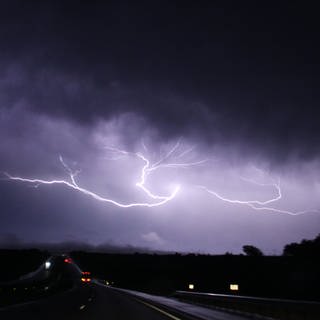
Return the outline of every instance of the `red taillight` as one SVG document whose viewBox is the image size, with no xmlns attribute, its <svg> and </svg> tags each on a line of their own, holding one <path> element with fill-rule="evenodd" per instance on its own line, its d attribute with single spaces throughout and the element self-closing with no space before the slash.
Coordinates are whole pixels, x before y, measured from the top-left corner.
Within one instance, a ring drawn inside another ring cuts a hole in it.
<svg viewBox="0 0 320 320">
<path fill-rule="evenodd" d="M 65 258 L 64 261 L 66 263 L 72 263 L 72 262 L 71 258 Z"/>
</svg>

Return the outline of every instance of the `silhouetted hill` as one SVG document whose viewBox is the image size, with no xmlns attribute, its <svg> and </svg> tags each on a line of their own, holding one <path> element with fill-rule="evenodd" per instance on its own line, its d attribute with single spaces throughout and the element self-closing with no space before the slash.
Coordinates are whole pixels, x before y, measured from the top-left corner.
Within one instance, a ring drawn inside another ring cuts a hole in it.
<svg viewBox="0 0 320 320">
<path fill-rule="evenodd" d="M 14 280 L 25 274 L 33 271 L 37 269 L 41 263 L 42 263 L 50 256 L 49 252 L 36 249 L 0 249 L 0 282 L 5 281 Z"/>
</svg>

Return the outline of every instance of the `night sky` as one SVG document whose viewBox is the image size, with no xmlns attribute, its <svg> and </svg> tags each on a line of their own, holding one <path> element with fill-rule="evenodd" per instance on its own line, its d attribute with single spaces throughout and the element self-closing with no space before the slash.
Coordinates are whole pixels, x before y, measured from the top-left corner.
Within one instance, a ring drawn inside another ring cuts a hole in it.
<svg viewBox="0 0 320 320">
<path fill-rule="evenodd" d="M 318 10 L 312 4 L 298 1 L 21 1 L 3 0 L 0 7 L 0 244 L 47 243 L 71 241 L 97 245 L 105 243 L 124 246 L 128 245 L 159 250 L 186 251 L 213 253 L 240 252 L 244 244 L 256 245 L 268 254 L 279 254 L 286 243 L 316 236 L 320 231 L 320 55 Z M 62 183 L 42 184 L 54 180 Z M 13 180 L 18 177 L 32 181 Z"/>
</svg>

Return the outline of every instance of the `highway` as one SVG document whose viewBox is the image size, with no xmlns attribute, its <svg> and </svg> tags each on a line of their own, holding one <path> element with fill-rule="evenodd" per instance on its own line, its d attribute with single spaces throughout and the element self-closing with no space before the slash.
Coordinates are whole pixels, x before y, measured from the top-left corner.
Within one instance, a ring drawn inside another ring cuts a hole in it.
<svg viewBox="0 0 320 320">
<path fill-rule="evenodd" d="M 197 292 L 176 291 L 171 297 L 157 296 L 135 291 L 107 286 L 106 281 L 92 278 L 90 272 L 81 270 L 77 264 L 66 254 L 58 254 L 51 257 L 42 263 L 36 270 L 21 276 L 17 279 L 0 283 L 0 320 L 31 319 L 36 320 L 51 319 L 58 320 L 83 319 L 98 320 L 102 319 L 115 320 L 143 320 L 147 319 L 162 320 L 243 320 L 248 319 L 248 314 L 257 314 L 279 319 L 302 319 L 311 320 L 320 319 L 320 306 L 319 302 L 287 300 Z M 229 313 L 231 308 L 234 313 Z M 203 305 L 196 304 L 198 302 Z"/>
<path fill-rule="evenodd" d="M 202 317 L 186 315 L 181 310 L 176 311 L 172 308 L 167 307 L 155 302 L 146 300 L 141 297 L 128 294 L 106 286 L 94 283 L 80 285 L 65 292 L 54 295 L 50 297 L 31 302 L 8 307 L 0 309 L 0 320 L 30 319 L 37 320 L 52 319 L 57 320 L 84 319 L 99 320 L 103 319 L 114 320 L 184 320 L 201 319 L 224 320 L 243 320 L 245 318 L 211 310 L 199 307 L 193 306 L 194 310 L 199 309 L 203 309 L 207 312 L 202 311 Z M 179 302 L 176 302 L 178 308 Z"/>
</svg>

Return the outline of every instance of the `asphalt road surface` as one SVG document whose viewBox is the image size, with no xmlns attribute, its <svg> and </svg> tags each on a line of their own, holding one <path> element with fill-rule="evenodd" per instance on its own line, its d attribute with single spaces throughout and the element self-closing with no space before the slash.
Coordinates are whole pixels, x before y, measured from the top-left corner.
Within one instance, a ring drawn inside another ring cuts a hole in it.
<svg viewBox="0 0 320 320">
<path fill-rule="evenodd" d="M 85 284 L 66 292 L 36 301 L 0 309 L 0 320 L 7 320 L 23 319 L 44 320 L 49 319 L 61 320 L 80 319 L 101 320 L 171 320 L 178 320 L 195 319 L 191 317 L 186 317 L 178 313 L 178 314 L 151 302 L 144 301 L 143 299 L 126 294 L 105 286 L 94 284 Z M 226 317 L 218 318 L 228 320 L 229 317 L 226 313 Z"/>
</svg>

